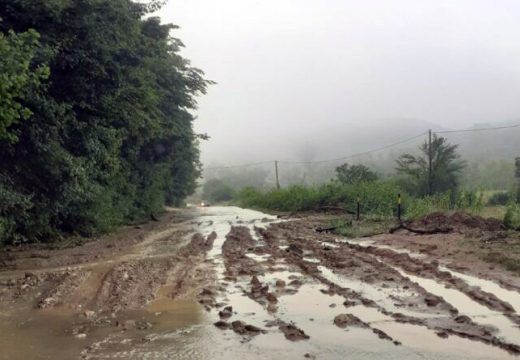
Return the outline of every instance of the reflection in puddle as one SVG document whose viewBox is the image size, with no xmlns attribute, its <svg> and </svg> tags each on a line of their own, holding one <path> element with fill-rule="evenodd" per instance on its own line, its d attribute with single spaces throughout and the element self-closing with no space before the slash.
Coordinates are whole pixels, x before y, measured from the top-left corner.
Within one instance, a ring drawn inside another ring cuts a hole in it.
<svg viewBox="0 0 520 360">
<path fill-rule="evenodd" d="M 424 327 L 415 325 L 398 323 L 394 321 L 391 317 L 383 314 L 376 309 L 363 306 L 354 306 L 346 309 L 344 312 L 353 314 L 362 320 L 383 331 L 396 340 L 402 342 L 403 346 L 414 349 L 427 357 L 428 353 L 435 354 L 443 354 L 442 358 L 455 358 L 462 357 L 497 359 L 516 358 L 503 351 L 478 342 L 464 339 L 454 336 L 444 339 L 439 337 L 432 331 Z M 354 287 L 349 287 L 349 285 L 358 285 L 356 282 L 336 274 L 329 269 L 321 266 L 319 268 L 323 276 L 337 285 L 359 291 Z M 365 296 L 375 301 L 388 302 L 381 299 L 381 294 L 372 290 L 368 291 L 366 285 L 360 292 L 364 291 Z M 426 314 L 422 314 L 422 318 L 429 316 Z M 415 312 L 414 316 L 419 315 Z M 396 311 L 403 313 L 403 311 Z"/>
<path fill-rule="evenodd" d="M 468 285 L 473 286 L 480 287 L 483 291 L 495 294 L 498 298 L 510 304 L 514 308 L 516 313 L 520 313 L 520 293 L 513 291 L 505 289 L 499 285 L 491 281 L 475 277 L 458 272 L 452 270 L 441 266 L 440 270 L 448 272 L 453 276 L 461 279 L 465 281 Z"/>
<path fill-rule="evenodd" d="M 496 328 L 499 332 L 497 335 L 508 342 L 517 343 L 520 338 L 520 332 L 516 325 L 513 323 L 501 313 L 491 310 L 484 306 L 474 301 L 466 295 L 458 290 L 446 288 L 443 284 L 437 283 L 436 281 L 408 274 L 401 270 L 396 268 L 403 276 L 407 277 L 412 281 L 417 283 L 427 291 L 442 298 L 453 306 L 458 309 L 461 314 L 469 316 L 475 322 L 481 324 L 490 325 Z"/>
<path fill-rule="evenodd" d="M 409 290 L 406 290 L 402 288 L 385 288 L 371 284 L 365 282 L 344 277 L 335 273 L 322 265 L 317 268 L 321 271 L 322 275 L 330 281 L 342 287 L 353 290 L 367 298 L 372 300 L 382 307 L 393 312 L 399 312 L 406 315 L 415 316 L 419 315 L 423 317 L 430 316 L 436 316 L 431 314 L 425 314 L 422 312 L 414 311 L 413 309 L 405 308 L 395 305 L 395 299 L 410 299 L 415 297 L 415 294 Z"/>
</svg>

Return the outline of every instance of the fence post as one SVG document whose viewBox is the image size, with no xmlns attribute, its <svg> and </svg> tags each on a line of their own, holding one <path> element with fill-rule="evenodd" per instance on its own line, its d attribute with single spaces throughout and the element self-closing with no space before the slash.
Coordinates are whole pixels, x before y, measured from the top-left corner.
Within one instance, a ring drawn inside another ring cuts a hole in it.
<svg viewBox="0 0 520 360">
<path fill-rule="evenodd" d="M 432 170 L 432 159 L 433 155 L 432 150 L 432 131 L 433 130 L 429 129 L 428 134 L 428 166 L 429 164 L 428 173 L 428 195 L 433 195 L 433 182 L 432 175 L 433 177 Z"/>
<path fill-rule="evenodd" d="M 401 221 L 401 195 L 399 192 L 398 196 L 398 200 L 397 215 L 399 221 Z"/>
<path fill-rule="evenodd" d="M 275 169 L 276 181 L 276 185 L 277 189 L 280 189 L 279 175 L 278 166 L 278 162 L 276 159 L 275 164 Z"/>
</svg>

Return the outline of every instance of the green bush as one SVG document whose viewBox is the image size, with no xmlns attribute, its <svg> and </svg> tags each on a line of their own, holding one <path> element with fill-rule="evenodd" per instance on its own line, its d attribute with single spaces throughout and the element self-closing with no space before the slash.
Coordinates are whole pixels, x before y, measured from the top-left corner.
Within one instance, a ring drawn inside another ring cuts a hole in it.
<svg viewBox="0 0 520 360">
<path fill-rule="evenodd" d="M 520 230 L 520 206 L 516 204 L 509 206 L 506 213 L 504 217 L 504 225 L 509 229 L 516 230 Z"/>
<path fill-rule="evenodd" d="M 360 198 L 362 213 L 386 216 L 391 216 L 395 211 L 397 194 L 401 191 L 393 182 L 385 181 L 377 181 L 369 183 L 350 184 L 350 185 L 333 182 L 321 185 L 308 187 L 302 186 L 293 186 L 283 189 L 264 192 L 251 188 L 246 188 L 239 192 L 236 197 L 237 204 L 244 207 L 260 208 L 268 210 L 287 211 L 303 211 L 316 210 L 329 206 L 338 206 L 354 211 L 356 207 L 357 198 Z"/>
<path fill-rule="evenodd" d="M 512 197 L 512 195 L 508 192 L 497 192 L 493 194 L 492 194 L 486 203 L 490 206 L 502 206 L 507 205 L 510 201 Z"/>
</svg>

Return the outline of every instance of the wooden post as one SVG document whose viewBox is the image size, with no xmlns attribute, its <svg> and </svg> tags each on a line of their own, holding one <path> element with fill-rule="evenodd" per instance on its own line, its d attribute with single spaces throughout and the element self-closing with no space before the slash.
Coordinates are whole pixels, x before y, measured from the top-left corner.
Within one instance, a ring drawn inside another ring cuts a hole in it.
<svg viewBox="0 0 520 360">
<path fill-rule="evenodd" d="M 430 196 L 433 195 L 432 173 L 432 156 L 433 158 L 432 149 L 432 131 L 433 130 L 429 129 L 428 134 L 428 160 L 429 164 L 428 177 L 428 193 Z"/>
<path fill-rule="evenodd" d="M 398 194 L 398 201 L 397 216 L 399 221 L 401 221 L 401 194 Z"/>
<path fill-rule="evenodd" d="M 276 185 L 277 189 L 280 189 L 279 175 L 278 166 L 278 162 L 276 159 L 275 164 L 275 169 L 276 181 Z"/>
</svg>

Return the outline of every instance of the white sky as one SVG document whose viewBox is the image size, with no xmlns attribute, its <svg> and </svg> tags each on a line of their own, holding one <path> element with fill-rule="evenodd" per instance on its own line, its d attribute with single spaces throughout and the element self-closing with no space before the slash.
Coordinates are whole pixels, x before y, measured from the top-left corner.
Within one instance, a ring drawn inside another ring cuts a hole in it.
<svg viewBox="0 0 520 360">
<path fill-rule="evenodd" d="M 256 161 L 268 158 L 269 148 L 282 148 L 284 140 L 300 134 L 302 139 L 314 142 L 313 135 L 325 130 L 347 131 L 362 127 L 377 127 L 384 122 L 392 124 L 393 119 L 418 119 L 451 128 L 467 127 L 475 123 L 503 121 L 520 118 L 520 0 L 213 0 L 171 0 L 159 14 L 165 22 L 172 22 L 182 27 L 173 34 L 187 45 L 182 54 L 192 60 L 193 65 L 205 70 L 207 78 L 218 82 L 200 102 L 196 126 L 197 132 L 207 132 L 213 139 L 202 146 L 204 162 L 234 163 L 241 159 Z M 413 120 L 398 120 L 399 124 L 412 124 Z"/>
</svg>

